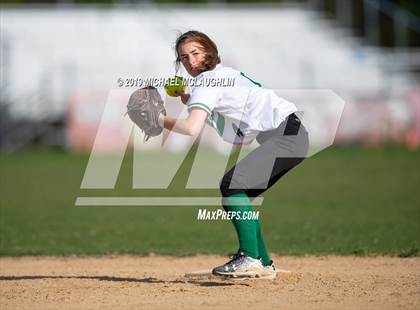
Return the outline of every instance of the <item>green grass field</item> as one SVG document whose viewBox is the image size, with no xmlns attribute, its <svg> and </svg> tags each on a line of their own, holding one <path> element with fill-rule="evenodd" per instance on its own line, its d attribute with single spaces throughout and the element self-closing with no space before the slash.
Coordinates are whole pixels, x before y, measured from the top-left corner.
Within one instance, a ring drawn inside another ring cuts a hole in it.
<svg viewBox="0 0 420 310">
<path fill-rule="evenodd" d="M 0 220 L 0 255 L 94 255 L 112 253 L 146 254 L 152 252 L 160 254 L 186 255 L 200 253 L 216 253 L 225 254 L 236 251 L 236 237 L 230 221 L 196 221 L 198 207 L 74 207 L 76 197 L 92 195 L 129 196 L 156 194 L 154 191 L 131 190 L 131 157 L 127 155 L 115 190 L 80 190 L 80 185 L 89 156 L 50 150 L 32 150 L 14 154 L 0 154 L 1 197 Z M 259 208 L 264 233 L 270 251 L 286 255 L 323 254 L 389 255 L 411 256 L 420 254 L 420 151 L 410 151 L 399 148 L 367 149 L 360 147 L 334 148 L 326 150 L 307 160 L 278 183 L 264 195 L 265 199 L 263 206 Z M 172 183 L 165 195 L 183 195 L 183 181 Z M 218 195 L 218 190 L 197 191 L 193 195 Z M 178 175 L 179 180 L 186 176 L 182 171 Z M 155 155 L 150 155 L 150 160 L 157 160 Z"/>
</svg>

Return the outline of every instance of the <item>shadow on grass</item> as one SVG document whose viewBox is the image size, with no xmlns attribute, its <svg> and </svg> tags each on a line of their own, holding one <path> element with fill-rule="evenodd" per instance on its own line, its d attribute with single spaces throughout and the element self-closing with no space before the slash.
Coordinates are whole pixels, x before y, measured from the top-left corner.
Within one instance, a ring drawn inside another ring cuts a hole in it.
<svg viewBox="0 0 420 310">
<path fill-rule="evenodd" d="M 69 279 L 96 280 L 100 281 L 123 282 L 143 283 L 158 284 L 192 284 L 205 287 L 222 286 L 242 285 L 249 286 L 249 284 L 243 283 L 224 283 L 208 281 L 192 280 L 161 280 L 152 277 L 140 278 L 115 277 L 109 276 L 55 276 L 33 275 L 27 276 L 0 276 L 0 281 L 7 281 L 30 280 L 57 279 Z"/>
</svg>

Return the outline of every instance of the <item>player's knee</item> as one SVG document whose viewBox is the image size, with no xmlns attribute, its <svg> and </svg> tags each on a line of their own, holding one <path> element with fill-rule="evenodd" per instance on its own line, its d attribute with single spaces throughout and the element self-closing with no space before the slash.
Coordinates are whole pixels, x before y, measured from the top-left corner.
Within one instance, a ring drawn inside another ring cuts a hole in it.
<svg viewBox="0 0 420 310">
<path fill-rule="evenodd" d="M 239 193 L 243 193 L 244 189 L 238 184 L 233 180 L 230 174 L 226 174 L 222 179 L 219 185 L 219 188 L 221 193 L 223 197 L 228 197 Z"/>
<path fill-rule="evenodd" d="M 223 197 L 227 197 L 229 193 L 229 189 L 230 181 L 226 180 L 226 177 L 223 177 L 219 184 L 219 188 L 221 193 Z"/>
</svg>

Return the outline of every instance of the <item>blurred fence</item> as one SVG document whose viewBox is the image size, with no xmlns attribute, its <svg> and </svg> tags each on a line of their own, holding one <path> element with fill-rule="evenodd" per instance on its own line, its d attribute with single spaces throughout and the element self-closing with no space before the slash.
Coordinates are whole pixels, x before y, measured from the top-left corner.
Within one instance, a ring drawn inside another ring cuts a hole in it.
<svg viewBox="0 0 420 310">
<path fill-rule="evenodd" d="M 336 139 L 336 143 L 404 143 L 416 148 L 419 144 L 420 94 L 418 83 L 410 72 L 410 65 L 420 62 L 418 49 L 386 51 L 379 48 L 364 46 L 342 29 L 335 28 L 315 12 L 299 6 L 261 7 L 214 6 L 206 7 L 160 7 L 146 6 L 106 9 L 95 8 L 81 9 L 75 8 L 1 9 L 1 52 L 2 56 L 1 97 L 2 120 L 0 146 L 4 149 L 17 149 L 28 143 L 62 144 L 74 149 L 90 150 L 107 96 L 117 85 L 117 78 L 167 77 L 174 74 L 174 58 L 173 43 L 180 32 L 196 29 L 207 33 L 218 45 L 223 63 L 245 72 L 269 89 L 331 89 L 345 100 L 346 104 Z M 73 121 L 76 115 L 83 116 L 83 124 L 90 129 L 85 130 Z"/>
</svg>

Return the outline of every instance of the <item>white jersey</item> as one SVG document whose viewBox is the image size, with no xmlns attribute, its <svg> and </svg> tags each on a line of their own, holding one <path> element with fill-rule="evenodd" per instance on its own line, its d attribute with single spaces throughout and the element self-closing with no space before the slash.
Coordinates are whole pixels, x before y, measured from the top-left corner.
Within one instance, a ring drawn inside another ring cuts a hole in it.
<svg viewBox="0 0 420 310">
<path fill-rule="evenodd" d="M 262 88 L 260 84 L 250 79 L 242 72 L 218 64 L 213 70 L 203 72 L 194 79 L 194 85 L 191 85 L 191 95 L 187 103 L 188 109 L 199 108 L 205 110 L 208 114 L 207 122 L 215 128 L 218 133 L 225 141 L 236 144 L 249 143 L 257 136 L 259 132 L 271 130 L 276 128 L 291 114 L 297 111 L 296 106 L 292 103 L 279 97 L 271 90 Z"/>
</svg>

